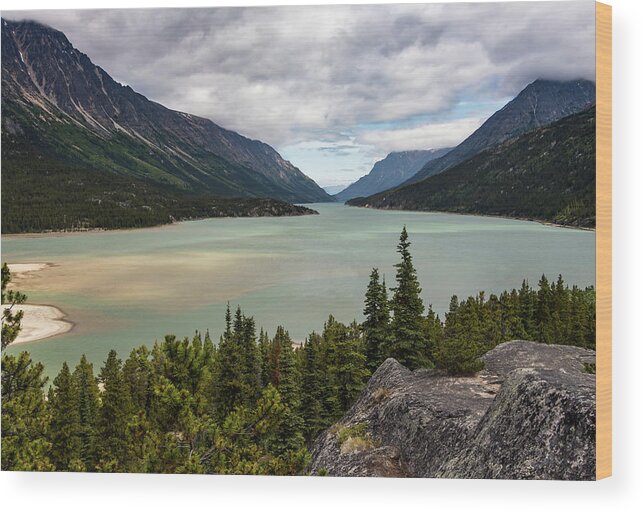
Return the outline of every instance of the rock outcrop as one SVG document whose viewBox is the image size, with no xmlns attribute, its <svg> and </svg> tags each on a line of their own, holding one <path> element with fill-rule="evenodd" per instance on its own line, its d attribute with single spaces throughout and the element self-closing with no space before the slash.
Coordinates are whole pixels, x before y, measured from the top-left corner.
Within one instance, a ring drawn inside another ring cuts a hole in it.
<svg viewBox="0 0 643 512">
<path fill-rule="evenodd" d="M 417 477 L 586 480 L 595 478 L 595 377 L 585 369 L 586 364 L 595 362 L 595 352 L 577 347 L 539 344 L 525 341 L 512 341 L 499 346 L 485 355 L 485 369 L 475 376 L 463 377 L 448 376 L 438 370 L 418 370 L 411 372 L 393 359 L 386 360 L 374 374 L 357 401 L 340 422 L 321 434 L 312 448 L 311 472 L 340 476 Z"/>
</svg>

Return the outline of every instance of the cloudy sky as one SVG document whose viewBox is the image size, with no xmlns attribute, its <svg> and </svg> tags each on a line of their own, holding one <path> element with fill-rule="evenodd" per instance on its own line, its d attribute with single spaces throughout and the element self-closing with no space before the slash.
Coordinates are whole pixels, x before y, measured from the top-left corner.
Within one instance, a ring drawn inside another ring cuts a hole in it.
<svg viewBox="0 0 643 512">
<path fill-rule="evenodd" d="M 73 44 L 118 81 L 171 108 L 207 117 L 223 126 L 269 143 L 322 186 L 348 184 L 368 172 L 374 162 L 391 151 L 438 148 L 457 144 L 523 88 L 537 78 L 564 79 L 595 78 L 593 1 L 512 3 L 228 8 L 207 9 L 4 11 L 3 16 L 13 19 L 35 19 L 63 31 Z"/>
</svg>

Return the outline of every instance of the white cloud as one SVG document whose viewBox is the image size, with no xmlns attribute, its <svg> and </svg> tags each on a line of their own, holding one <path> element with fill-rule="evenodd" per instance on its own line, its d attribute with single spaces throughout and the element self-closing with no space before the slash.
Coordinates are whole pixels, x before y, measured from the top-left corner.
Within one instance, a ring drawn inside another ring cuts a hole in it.
<svg viewBox="0 0 643 512">
<path fill-rule="evenodd" d="M 357 139 L 360 143 L 373 146 L 381 150 L 385 148 L 389 151 L 401 151 L 417 149 L 436 149 L 455 146 L 461 142 L 485 121 L 480 118 L 464 118 L 448 122 L 433 123 L 407 128 L 372 131 L 367 131 L 359 135 Z"/>
<path fill-rule="evenodd" d="M 2 12 L 5 17 L 37 19 L 63 31 L 71 42 L 116 79 L 127 83 L 140 93 L 171 108 L 207 117 L 226 127 L 267 142 L 280 149 L 335 136 L 341 141 L 352 138 L 364 144 L 364 151 L 389 151 L 402 148 L 448 145 L 467 135 L 465 127 L 474 125 L 470 118 L 444 124 L 364 133 L 357 127 L 375 123 L 406 124 L 408 118 L 430 115 L 437 119 L 444 118 L 463 101 L 488 103 L 517 94 L 528 83 L 538 78 L 594 78 L 594 3 L 582 2 L 527 2 L 488 4 L 411 4 L 197 9 L 98 10 Z M 307 172 L 307 160 L 293 162 Z"/>
</svg>

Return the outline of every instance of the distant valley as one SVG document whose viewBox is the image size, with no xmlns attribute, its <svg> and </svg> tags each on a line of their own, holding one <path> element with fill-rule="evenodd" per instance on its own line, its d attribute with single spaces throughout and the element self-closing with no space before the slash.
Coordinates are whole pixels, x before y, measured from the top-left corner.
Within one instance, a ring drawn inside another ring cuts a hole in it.
<svg viewBox="0 0 643 512">
<path fill-rule="evenodd" d="M 446 154 L 452 148 L 442 148 L 444 149 L 419 150 L 396 152 L 389 153 L 386 158 L 377 162 L 369 173 L 335 195 L 336 199 L 343 202 L 356 197 L 372 195 L 397 186 L 411 178 L 429 162 Z"/>
</svg>

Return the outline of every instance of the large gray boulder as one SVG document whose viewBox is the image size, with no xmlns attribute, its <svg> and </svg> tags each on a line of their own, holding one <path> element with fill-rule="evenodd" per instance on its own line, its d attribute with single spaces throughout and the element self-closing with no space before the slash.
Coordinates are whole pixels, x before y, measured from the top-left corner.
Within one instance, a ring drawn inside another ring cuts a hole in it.
<svg viewBox="0 0 643 512">
<path fill-rule="evenodd" d="M 595 479 L 595 377 L 586 371 L 585 364 L 595 362 L 595 352 L 577 347 L 539 344 L 525 341 L 513 341 L 500 345 L 485 355 L 485 369 L 475 376 L 454 377 L 435 370 L 410 371 L 393 359 L 386 360 L 374 374 L 361 395 L 342 420 L 321 434 L 312 447 L 311 472 L 340 476 L 357 476 L 540 479 Z"/>
</svg>

